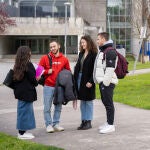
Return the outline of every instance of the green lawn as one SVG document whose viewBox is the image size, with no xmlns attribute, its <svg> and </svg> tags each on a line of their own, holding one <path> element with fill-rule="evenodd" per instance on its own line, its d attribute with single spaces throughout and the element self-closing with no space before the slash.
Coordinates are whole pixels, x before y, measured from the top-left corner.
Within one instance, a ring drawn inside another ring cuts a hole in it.
<svg viewBox="0 0 150 150">
<path fill-rule="evenodd" d="M 114 101 L 126 104 L 132 106 L 145 109 L 149 109 L 150 111 L 150 73 L 145 74 L 132 76 L 128 76 L 123 79 L 121 79 L 120 78 L 119 83 L 116 87 L 114 91 Z M 97 84 L 96 93 L 98 100 L 100 97 L 99 89 Z"/>
<path fill-rule="evenodd" d="M 127 54 L 127 58 L 126 56 L 128 62 L 129 62 L 128 68 L 129 66 L 129 71 L 132 70 L 133 70 L 135 61 L 133 57 L 134 56 L 128 55 Z M 136 69 L 137 70 L 141 69 L 150 68 L 150 61 L 148 62 L 147 62 L 143 64 L 141 62 L 137 62 Z"/>
<path fill-rule="evenodd" d="M 63 150 L 62 148 L 58 148 L 51 146 L 46 146 L 41 144 L 37 144 L 30 141 L 20 140 L 16 138 L 5 134 L 0 132 L 0 150 Z"/>
</svg>

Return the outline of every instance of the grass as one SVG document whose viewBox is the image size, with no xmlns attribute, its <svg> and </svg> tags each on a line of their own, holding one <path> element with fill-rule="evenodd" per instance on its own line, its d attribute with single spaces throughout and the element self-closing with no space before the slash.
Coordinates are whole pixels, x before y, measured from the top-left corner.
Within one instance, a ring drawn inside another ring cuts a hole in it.
<svg viewBox="0 0 150 150">
<path fill-rule="evenodd" d="M 132 106 L 136 107 L 150 110 L 150 100 L 149 96 L 150 90 L 150 73 L 146 74 L 132 76 L 128 76 L 123 79 L 119 80 L 119 84 L 116 87 L 114 91 L 114 101 L 126 104 Z M 132 55 L 127 55 L 127 61 L 129 62 L 129 66 L 128 66 L 129 71 L 133 70 L 134 63 L 135 61 Z M 141 69 L 150 68 L 150 62 L 147 62 L 143 64 L 141 62 L 137 62 L 136 70 Z M 100 99 L 100 95 L 98 85 L 97 85 L 96 89 L 96 93 L 97 99 Z"/>
<path fill-rule="evenodd" d="M 145 74 L 132 76 L 128 76 L 123 79 L 119 80 L 119 84 L 116 87 L 114 91 L 114 101 L 117 102 L 123 103 L 125 104 L 139 108 L 147 109 L 150 110 L 150 95 L 149 97 L 150 89 L 150 73 Z M 100 95 L 98 86 L 97 84 L 96 93 L 98 100 L 100 97 Z"/>
<path fill-rule="evenodd" d="M 61 148 L 59 148 L 51 146 L 46 146 L 41 144 L 37 144 L 30 141 L 26 141 L 20 140 L 16 138 L 9 135 L 7 135 L 3 133 L 0 132 L 0 150 L 64 150 Z"/>
<path fill-rule="evenodd" d="M 129 62 L 128 68 L 129 66 L 128 70 L 129 68 L 129 71 L 133 70 L 135 61 L 136 60 L 132 57 L 134 56 L 128 55 L 127 54 L 127 58 L 126 56 L 128 62 Z M 141 62 L 137 62 L 136 69 L 136 70 L 143 69 L 150 68 L 150 61 L 148 62 L 147 62 L 143 64 Z"/>
</svg>

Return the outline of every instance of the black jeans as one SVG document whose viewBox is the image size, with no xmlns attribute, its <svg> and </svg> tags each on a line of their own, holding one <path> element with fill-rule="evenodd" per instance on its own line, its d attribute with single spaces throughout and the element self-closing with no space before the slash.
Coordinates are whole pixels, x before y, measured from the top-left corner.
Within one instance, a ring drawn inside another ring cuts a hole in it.
<svg viewBox="0 0 150 150">
<path fill-rule="evenodd" d="M 99 87 L 101 95 L 101 98 L 106 110 L 107 118 L 107 123 L 111 125 L 113 125 L 114 121 L 114 114 L 115 110 L 113 102 L 113 93 L 115 86 L 116 85 L 111 83 L 109 86 L 105 86 L 102 82 L 101 84 L 100 82 Z"/>
</svg>

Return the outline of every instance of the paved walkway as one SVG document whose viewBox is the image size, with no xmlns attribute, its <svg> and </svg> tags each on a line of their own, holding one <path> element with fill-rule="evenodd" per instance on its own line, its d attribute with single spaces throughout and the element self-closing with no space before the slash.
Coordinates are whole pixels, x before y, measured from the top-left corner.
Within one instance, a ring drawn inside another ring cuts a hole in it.
<svg viewBox="0 0 150 150">
<path fill-rule="evenodd" d="M 115 103 L 116 112 L 115 118 L 116 132 L 108 134 L 98 134 L 98 126 L 106 120 L 104 108 L 100 100 L 94 100 L 94 119 L 92 123 L 93 124 L 93 128 L 89 130 L 81 131 L 76 130 L 80 123 L 80 110 L 78 106 L 78 110 L 73 110 L 71 101 L 67 106 L 63 106 L 61 118 L 61 124 L 66 130 L 62 132 L 50 133 L 46 133 L 44 124 L 43 115 L 42 92 L 42 87 L 39 85 L 37 89 L 38 93 L 38 101 L 34 102 L 35 113 L 37 128 L 31 131 L 36 137 L 32 141 L 40 143 L 47 145 L 52 145 L 63 148 L 66 150 L 150 150 L 150 143 L 149 145 L 150 137 L 150 111 L 148 110 L 139 109 L 118 103 Z M 4 86 L 0 86 L 0 131 L 7 133 L 11 135 L 16 136 L 17 133 L 16 128 L 16 104 L 17 100 L 15 100 L 13 95 L 13 91 Z M 0 84 L 4 78 L 6 73 L 12 65 L 12 63 L 0 62 Z M 146 70 L 142 70 L 142 72 L 146 71 L 150 72 L 150 68 Z M 77 105 L 79 106 L 79 101 Z"/>
</svg>

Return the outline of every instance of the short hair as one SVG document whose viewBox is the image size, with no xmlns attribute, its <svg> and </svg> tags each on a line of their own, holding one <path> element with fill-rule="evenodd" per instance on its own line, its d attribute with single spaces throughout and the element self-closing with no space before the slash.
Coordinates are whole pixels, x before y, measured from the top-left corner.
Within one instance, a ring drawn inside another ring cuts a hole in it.
<svg viewBox="0 0 150 150">
<path fill-rule="evenodd" d="M 105 32 L 101 32 L 100 34 L 99 32 L 97 36 L 101 36 L 102 37 L 107 41 L 109 40 L 109 33 Z"/>
<path fill-rule="evenodd" d="M 48 42 L 50 43 L 49 44 L 53 42 L 55 42 L 59 45 L 61 44 L 56 40 L 52 40 Z"/>
</svg>

